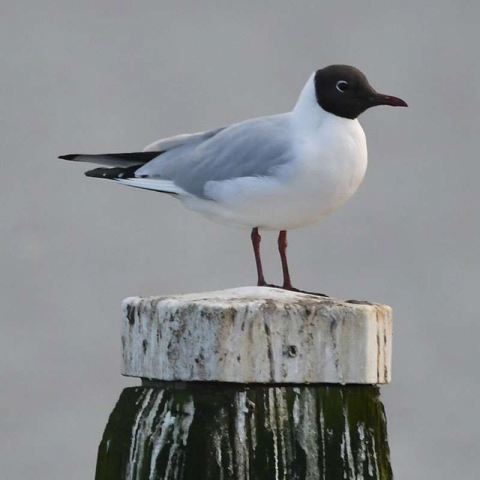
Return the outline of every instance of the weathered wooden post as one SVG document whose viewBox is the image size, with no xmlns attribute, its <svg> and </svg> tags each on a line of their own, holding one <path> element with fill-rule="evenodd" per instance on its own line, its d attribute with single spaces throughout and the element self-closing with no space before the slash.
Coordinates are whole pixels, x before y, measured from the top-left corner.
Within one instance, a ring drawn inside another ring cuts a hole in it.
<svg viewBox="0 0 480 480">
<path fill-rule="evenodd" d="M 142 378 L 142 386 L 125 389 L 111 415 L 99 449 L 96 480 L 222 480 L 319 479 L 327 480 L 392 479 L 385 417 L 377 384 L 387 383 L 390 378 L 392 323 L 390 307 L 364 302 L 349 302 L 265 288 L 249 287 L 217 292 L 150 298 L 128 298 L 123 305 L 123 375 Z"/>
</svg>

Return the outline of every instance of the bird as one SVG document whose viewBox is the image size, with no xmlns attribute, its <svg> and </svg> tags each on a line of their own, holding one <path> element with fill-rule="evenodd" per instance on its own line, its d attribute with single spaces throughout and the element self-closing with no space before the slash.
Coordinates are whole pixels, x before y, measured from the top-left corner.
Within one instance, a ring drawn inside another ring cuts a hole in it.
<svg viewBox="0 0 480 480">
<path fill-rule="evenodd" d="M 312 72 L 303 88 L 293 109 L 285 113 L 251 119 L 208 131 L 165 138 L 150 144 L 142 151 L 123 153 L 89 154 L 71 154 L 58 157 L 65 160 L 98 164 L 104 166 L 85 172 L 85 176 L 111 180 L 124 185 L 164 193 L 175 197 L 186 207 L 214 221 L 250 230 L 257 274 L 257 286 L 275 287 L 291 291 L 303 291 L 293 287 L 287 259 L 287 230 L 310 225 L 329 215 L 345 203 L 357 190 L 363 181 L 367 167 L 367 147 L 365 134 L 357 118 L 369 108 L 382 105 L 407 108 L 407 102 L 397 97 L 378 93 L 359 69 L 348 65 L 331 65 Z M 260 254 L 261 232 L 266 230 L 278 231 L 278 246 L 282 267 L 283 283 L 280 287 L 266 282 Z"/>
</svg>

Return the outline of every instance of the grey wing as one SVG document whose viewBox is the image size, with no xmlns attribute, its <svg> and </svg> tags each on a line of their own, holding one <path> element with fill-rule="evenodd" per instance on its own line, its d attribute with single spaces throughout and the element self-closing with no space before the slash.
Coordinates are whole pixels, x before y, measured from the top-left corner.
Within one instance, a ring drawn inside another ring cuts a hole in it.
<svg viewBox="0 0 480 480">
<path fill-rule="evenodd" d="M 293 157 L 290 138 L 290 124 L 287 115 L 278 115 L 246 121 L 223 129 L 209 138 L 184 144 L 169 150 L 140 168 L 135 173 L 135 177 L 151 180 L 168 181 L 186 193 L 203 198 L 207 198 L 205 191 L 206 182 L 228 180 L 244 177 L 268 176 L 273 175 L 278 167 L 290 161 Z"/>
<path fill-rule="evenodd" d="M 162 152 L 167 151 L 179 146 L 183 145 L 194 144 L 210 139 L 226 127 L 222 127 L 208 131 L 194 133 L 192 134 L 182 134 L 171 137 L 161 139 L 150 144 L 144 148 L 143 152 Z"/>
</svg>

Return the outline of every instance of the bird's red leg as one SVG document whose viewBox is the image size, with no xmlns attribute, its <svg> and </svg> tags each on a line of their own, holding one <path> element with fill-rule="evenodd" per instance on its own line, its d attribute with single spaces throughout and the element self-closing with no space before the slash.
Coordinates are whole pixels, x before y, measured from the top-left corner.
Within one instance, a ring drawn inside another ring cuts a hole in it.
<svg viewBox="0 0 480 480">
<path fill-rule="evenodd" d="M 258 232 L 258 227 L 252 229 L 251 238 L 254 251 L 255 258 L 258 278 L 257 286 L 267 286 L 264 276 L 263 271 L 260 254 L 260 247 L 261 237 Z"/>
<path fill-rule="evenodd" d="M 301 293 L 305 293 L 324 297 L 328 297 L 327 295 L 320 293 L 309 292 L 297 289 L 292 286 L 288 265 L 286 252 L 288 244 L 287 239 L 287 230 L 282 230 L 284 231 L 280 231 L 278 239 L 278 246 L 280 254 L 282 266 L 283 276 L 284 280 L 282 289 Z"/>
<path fill-rule="evenodd" d="M 288 244 L 287 239 L 287 230 L 282 230 L 284 231 L 280 231 L 278 239 L 278 246 L 281 259 L 283 275 L 283 288 L 287 290 L 293 290 L 293 288 L 290 277 L 286 252 Z"/>
</svg>

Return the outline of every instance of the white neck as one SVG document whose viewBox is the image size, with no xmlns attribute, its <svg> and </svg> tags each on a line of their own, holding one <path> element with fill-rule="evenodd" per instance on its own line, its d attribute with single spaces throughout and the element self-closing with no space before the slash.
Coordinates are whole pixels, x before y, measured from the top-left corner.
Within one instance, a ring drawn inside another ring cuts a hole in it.
<svg viewBox="0 0 480 480">
<path fill-rule="evenodd" d="M 293 118 L 295 123 L 298 128 L 306 133 L 312 133 L 318 130 L 323 123 L 327 120 L 329 121 L 352 122 L 352 120 L 339 117 L 326 111 L 319 105 L 317 101 L 314 82 L 315 71 L 309 78 L 302 90 L 295 106 L 292 112 Z"/>
</svg>

